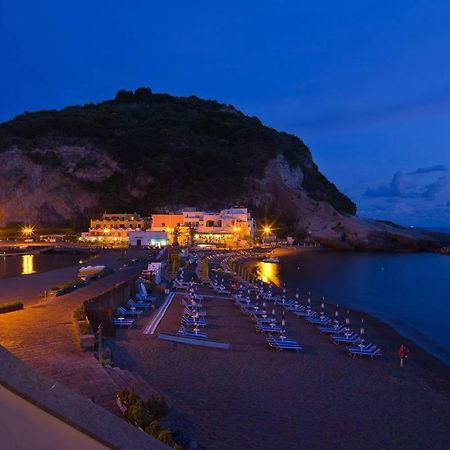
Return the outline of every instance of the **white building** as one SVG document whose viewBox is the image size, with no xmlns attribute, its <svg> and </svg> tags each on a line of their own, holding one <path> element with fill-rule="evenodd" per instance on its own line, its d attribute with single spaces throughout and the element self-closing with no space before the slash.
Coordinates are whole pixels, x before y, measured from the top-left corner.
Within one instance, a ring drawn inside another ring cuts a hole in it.
<svg viewBox="0 0 450 450">
<path fill-rule="evenodd" d="M 144 247 L 161 247 L 166 246 L 169 242 L 168 235 L 166 231 L 153 231 L 149 230 L 147 231 L 142 230 L 138 231 L 131 231 L 128 233 L 129 241 L 129 246 Z"/>
</svg>

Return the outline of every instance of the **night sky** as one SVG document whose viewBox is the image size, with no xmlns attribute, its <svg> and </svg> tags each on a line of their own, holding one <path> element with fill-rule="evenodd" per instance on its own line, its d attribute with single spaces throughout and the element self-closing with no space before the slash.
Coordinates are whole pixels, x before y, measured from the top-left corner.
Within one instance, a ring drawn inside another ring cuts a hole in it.
<svg viewBox="0 0 450 450">
<path fill-rule="evenodd" d="M 450 2 L 429 0 L 361 1 L 195 1 L 26 1 L 0 0 L 0 120 L 7 120 L 24 111 L 59 108 L 112 98 L 118 89 L 150 86 L 154 91 L 182 95 L 196 95 L 232 104 L 248 115 L 257 115 L 267 125 L 296 134 L 304 140 L 324 174 L 357 202 L 360 216 L 390 219 L 407 225 L 450 226 L 450 72 Z"/>
</svg>

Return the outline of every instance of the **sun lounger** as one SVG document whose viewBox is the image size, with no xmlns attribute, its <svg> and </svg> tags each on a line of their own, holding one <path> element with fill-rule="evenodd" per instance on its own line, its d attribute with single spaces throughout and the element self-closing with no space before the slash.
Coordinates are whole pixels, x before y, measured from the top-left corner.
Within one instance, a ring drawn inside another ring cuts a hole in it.
<svg viewBox="0 0 450 450">
<path fill-rule="evenodd" d="M 270 347 L 274 348 L 278 351 L 281 351 L 285 349 L 290 350 L 300 351 L 302 348 L 295 340 L 291 339 L 284 338 L 284 339 L 280 337 L 279 338 L 275 338 L 274 336 L 269 335 L 266 339 Z"/>
<path fill-rule="evenodd" d="M 142 302 L 144 301 L 137 302 L 131 299 L 130 299 L 127 304 L 128 307 L 133 307 L 146 310 L 146 309 L 150 308 L 151 305 L 147 302 Z"/>
<path fill-rule="evenodd" d="M 347 347 L 347 351 L 349 352 L 349 355 L 353 357 L 360 356 L 371 357 L 369 358 L 377 357 L 382 355 L 381 349 L 376 346 L 377 345 L 372 344 L 368 344 L 364 346 Z"/>
<path fill-rule="evenodd" d="M 340 325 L 336 327 L 334 326 L 330 326 L 320 327 L 319 330 L 322 334 L 341 334 L 345 331 L 345 327 Z"/>
<path fill-rule="evenodd" d="M 201 327 L 205 327 L 207 323 L 206 324 L 206 320 L 199 318 L 196 320 L 195 320 L 188 316 L 184 315 L 182 318 L 182 323 L 190 326 L 194 326 L 196 325 Z"/>
<path fill-rule="evenodd" d="M 309 323 L 315 325 L 319 325 L 323 326 L 327 325 L 331 325 L 332 321 L 330 318 L 326 317 L 309 317 L 305 320 Z"/>
<path fill-rule="evenodd" d="M 346 334 L 332 335 L 331 337 L 333 341 L 337 344 L 356 344 L 360 342 L 361 340 L 360 336 L 356 333 L 350 333 L 352 334 L 344 335 Z"/>
<path fill-rule="evenodd" d="M 283 330 L 281 326 L 276 324 L 257 324 L 256 327 L 255 327 L 258 332 L 265 333 L 282 333 Z"/>
<path fill-rule="evenodd" d="M 277 321 L 271 316 L 263 317 L 255 315 L 251 316 L 252 320 L 258 324 L 269 324 Z"/>
<path fill-rule="evenodd" d="M 143 302 L 150 303 L 150 304 L 155 302 L 157 299 L 157 297 L 153 295 L 145 295 L 139 292 L 135 295 L 138 300 Z"/>
<path fill-rule="evenodd" d="M 182 326 L 178 332 L 179 333 L 186 337 L 194 338 L 199 339 L 207 339 L 207 334 L 203 332 L 194 331 L 190 330 L 183 326 Z"/>
<path fill-rule="evenodd" d="M 184 313 L 184 315 L 190 317 L 190 318 L 194 318 L 196 317 L 204 319 L 206 315 L 206 312 L 204 311 L 199 310 L 198 312 L 194 310 L 192 310 L 185 308 Z"/>
<path fill-rule="evenodd" d="M 118 307 L 116 310 L 117 313 L 122 315 L 137 316 L 141 315 L 143 312 L 143 310 L 141 308 L 140 310 L 136 309 L 133 310 L 124 308 L 125 307 Z"/>
<path fill-rule="evenodd" d="M 294 311 L 291 312 L 298 317 L 316 317 L 317 315 L 317 313 L 315 311 L 311 310 L 308 311 L 307 309 L 298 309 Z"/>
<path fill-rule="evenodd" d="M 113 324 L 118 327 L 125 327 L 132 328 L 130 327 L 134 324 L 134 320 L 121 317 L 122 318 L 113 318 Z"/>
</svg>

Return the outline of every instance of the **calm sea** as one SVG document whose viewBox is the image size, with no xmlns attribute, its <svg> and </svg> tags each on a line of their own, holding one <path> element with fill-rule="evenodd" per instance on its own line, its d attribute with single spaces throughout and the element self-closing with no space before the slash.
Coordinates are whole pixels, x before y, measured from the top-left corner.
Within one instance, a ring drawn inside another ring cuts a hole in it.
<svg viewBox="0 0 450 450">
<path fill-rule="evenodd" d="M 86 255 L 59 253 L 44 253 L 32 255 L 34 254 L 16 256 L 0 256 L 0 278 L 22 275 L 26 275 L 60 268 L 76 264 L 81 260 L 86 261 L 87 259 Z"/>
<path fill-rule="evenodd" d="M 326 303 L 335 303 L 364 311 L 393 326 L 399 333 L 413 341 L 448 364 L 450 364 L 450 256 L 429 253 L 411 254 L 379 254 L 347 253 L 318 250 L 307 251 L 280 257 L 280 265 L 258 262 L 262 277 L 285 285 L 289 290 L 298 288 L 302 298 L 310 291 L 314 300 L 325 296 Z"/>
</svg>

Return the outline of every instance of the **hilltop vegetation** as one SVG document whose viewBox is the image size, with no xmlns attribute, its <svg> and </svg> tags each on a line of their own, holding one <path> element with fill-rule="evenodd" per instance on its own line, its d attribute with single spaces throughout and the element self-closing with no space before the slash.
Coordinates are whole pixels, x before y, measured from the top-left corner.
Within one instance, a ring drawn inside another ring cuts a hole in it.
<svg viewBox="0 0 450 450">
<path fill-rule="evenodd" d="M 165 94 L 154 94 L 147 88 L 140 88 L 133 92 L 120 90 L 115 99 L 97 104 L 90 103 L 83 106 L 71 106 L 59 111 L 53 110 L 26 113 L 0 125 L 0 152 L 18 148 L 33 162 L 52 170 L 66 167 L 67 163 L 61 151 L 62 147 L 80 147 L 100 149 L 117 163 L 117 170 L 102 179 L 77 179 L 77 172 L 88 168 L 92 163 L 89 153 L 78 159 L 68 176 L 88 190 L 99 194 L 99 202 L 104 210 L 136 211 L 146 213 L 153 209 L 191 205 L 218 208 L 243 200 L 246 178 L 263 178 L 268 162 L 281 154 L 291 167 L 300 168 L 303 174 L 302 187 L 312 199 L 329 202 L 339 213 L 354 214 L 356 210 L 355 204 L 340 192 L 318 170 L 311 157 L 310 151 L 299 138 L 264 126 L 256 117 L 247 117 L 232 106 L 194 97 L 176 97 Z"/>
</svg>

